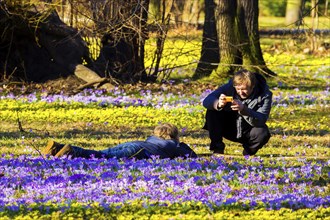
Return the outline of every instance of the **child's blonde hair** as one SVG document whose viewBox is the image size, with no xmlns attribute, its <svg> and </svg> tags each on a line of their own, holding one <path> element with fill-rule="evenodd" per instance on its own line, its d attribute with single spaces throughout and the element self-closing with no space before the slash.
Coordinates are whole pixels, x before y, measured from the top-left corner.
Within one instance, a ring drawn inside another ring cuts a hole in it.
<svg viewBox="0 0 330 220">
<path fill-rule="evenodd" d="M 178 141 L 179 141 L 179 133 L 178 129 L 175 125 L 168 123 L 164 123 L 157 125 L 154 129 L 154 135 L 160 138 L 165 139 L 172 139 Z"/>
</svg>

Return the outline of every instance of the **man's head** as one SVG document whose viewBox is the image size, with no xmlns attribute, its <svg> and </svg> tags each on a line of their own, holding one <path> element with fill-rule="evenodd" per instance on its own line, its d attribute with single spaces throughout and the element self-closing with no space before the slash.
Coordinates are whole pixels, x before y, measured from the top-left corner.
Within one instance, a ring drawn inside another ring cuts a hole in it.
<svg viewBox="0 0 330 220">
<path fill-rule="evenodd" d="M 245 99 L 249 97 L 253 91 L 256 81 L 255 73 L 249 71 L 245 69 L 242 69 L 235 73 L 233 79 L 233 85 L 238 95 L 243 99 Z"/>
<path fill-rule="evenodd" d="M 172 139 L 178 141 L 179 141 L 179 134 L 178 129 L 175 125 L 168 123 L 164 123 L 156 126 L 154 130 L 154 135 L 160 138 L 165 139 Z"/>
</svg>

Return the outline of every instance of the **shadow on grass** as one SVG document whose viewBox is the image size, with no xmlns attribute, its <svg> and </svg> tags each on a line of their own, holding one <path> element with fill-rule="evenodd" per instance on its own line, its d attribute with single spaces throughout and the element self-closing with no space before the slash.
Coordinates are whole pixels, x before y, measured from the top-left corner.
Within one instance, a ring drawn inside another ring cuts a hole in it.
<svg viewBox="0 0 330 220">
<path fill-rule="evenodd" d="M 143 138 L 152 134 L 150 131 L 141 130 L 131 131 L 109 131 L 91 130 L 69 130 L 71 131 L 66 131 L 62 134 L 60 136 L 65 138 L 80 137 L 85 137 L 83 136 L 102 138 L 108 138 L 125 139 L 134 138 L 138 139 Z"/>
<path fill-rule="evenodd" d="M 274 135 L 284 135 L 284 133 L 287 137 L 288 135 L 301 136 L 313 136 L 317 135 L 320 136 L 324 136 L 330 134 L 329 130 L 319 130 L 315 129 L 305 130 L 289 130 L 286 128 L 278 128 L 274 129 L 270 129 L 271 134 Z"/>
<path fill-rule="evenodd" d="M 6 139 L 17 138 L 21 138 L 22 134 L 22 132 L 0 132 L 0 139 Z"/>
<path fill-rule="evenodd" d="M 330 159 L 330 157 L 328 156 L 286 156 L 282 154 L 258 154 L 254 156 L 245 156 L 236 154 L 230 155 L 232 154 L 221 154 L 205 153 L 201 153 L 197 155 L 200 157 L 212 157 L 210 156 L 229 158 L 243 158 L 254 157 L 267 158 L 275 158 L 273 159 L 278 158 L 291 160 L 293 159 L 297 160 L 298 159 L 315 160 L 315 159 L 320 160 L 326 160 Z"/>
<path fill-rule="evenodd" d="M 316 136 L 314 135 L 321 136 L 325 136 L 330 134 L 330 131 L 328 130 L 320 130 L 316 129 L 302 130 L 293 129 L 291 130 L 287 128 L 276 128 L 274 129 L 270 129 L 271 134 L 274 135 L 283 135 L 290 136 L 288 135 L 299 136 Z M 201 130 L 195 130 L 189 131 L 183 134 L 182 136 L 188 136 L 194 138 L 203 138 L 208 137 L 208 131 L 203 129 L 199 129 Z"/>
<path fill-rule="evenodd" d="M 27 138 L 69 138 L 76 137 L 87 138 L 85 137 L 94 138 L 117 138 L 122 139 L 135 138 L 139 139 L 148 136 L 152 135 L 152 131 L 148 128 L 144 128 L 133 130 L 124 129 L 115 129 L 111 130 L 111 129 L 106 130 L 96 129 L 73 129 L 57 131 L 35 130 L 37 129 L 26 131 L 27 130 L 22 131 L 16 130 L 18 131 L 2 132 L 0 130 L 0 139 L 7 139 L 20 138 L 23 136 Z"/>
</svg>

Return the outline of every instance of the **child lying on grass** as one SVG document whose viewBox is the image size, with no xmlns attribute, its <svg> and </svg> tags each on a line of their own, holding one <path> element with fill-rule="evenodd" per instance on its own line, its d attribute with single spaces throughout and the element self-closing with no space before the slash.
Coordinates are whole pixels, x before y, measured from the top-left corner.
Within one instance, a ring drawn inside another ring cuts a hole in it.
<svg viewBox="0 0 330 220">
<path fill-rule="evenodd" d="M 148 159 L 152 156 L 159 156 L 159 158 L 168 158 L 172 159 L 178 157 L 190 157 L 194 158 L 197 157 L 196 153 L 186 144 L 182 142 L 179 142 L 179 135 L 178 128 L 174 125 L 169 123 L 165 123 L 159 125 L 154 128 L 153 136 L 148 137 L 145 141 L 134 141 L 123 143 L 118 145 L 101 151 L 85 149 L 76 146 L 66 145 L 55 142 L 51 140 L 46 147 L 42 153 L 45 155 L 52 155 L 56 157 L 66 156 L 88 158 L 94 157 L 95 158 L 125 158 Z"/>
</svg>

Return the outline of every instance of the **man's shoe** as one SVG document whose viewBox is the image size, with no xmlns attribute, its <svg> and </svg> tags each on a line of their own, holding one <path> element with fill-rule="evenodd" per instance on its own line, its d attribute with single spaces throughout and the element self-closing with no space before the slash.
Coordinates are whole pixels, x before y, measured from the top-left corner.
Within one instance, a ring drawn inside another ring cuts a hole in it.
<svg viewBox="0 0 330 220">
<path fill-rule="evenodd" d="M 244 157 L 245 156 L 253 156 L 257 153 L 255 152 L 256 153 L 250 152 L 248 152 L 248 151 L 244 149 L 242 153 Z"/>
<path fill-rule="evenodd" d="M 213 150 L 213 153 L 216 154 L 224 154 L 224 149 L 217 149 Z"/>
<path fill-rule="evenodd" d="M 245 156 L 249 156 L 247 155 L 252 156 L 253 156 L 257 153 L 258 149 L 250 149 L 246 150 L 248 149 L 243 149 L 242 155 L 243 154 Z"/>
<path fill-rule="evenodd" d="M 243 155 L 244 156 L 249 156 L 250 155 L 244 148 L 242 153 Z"/>
<path fill-rule="evenodd" d="M 52 140 L 50 140 L 45 148 L 42 152 L 43 155 L 50 155 L 54 156 L 62 149 L 64 145 L 56 142 Z"/>
<path fill-rule="evenodd" d="M 73 148 L 69 145 L 68 144 L 64 146 L 55 156 L 55 157 L 70 156 L 68 155 L 74 156 L 74 152 Z"/>
<path fill-rule="evenodd" d="M 224 154 L 225 144 L 223 142 L 219 142 L 221 143 L 213 144 L 211 143 L 210 148 L 211 152 L 212 150 L 214 154 Z"/>
</svg>

